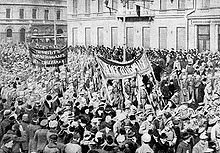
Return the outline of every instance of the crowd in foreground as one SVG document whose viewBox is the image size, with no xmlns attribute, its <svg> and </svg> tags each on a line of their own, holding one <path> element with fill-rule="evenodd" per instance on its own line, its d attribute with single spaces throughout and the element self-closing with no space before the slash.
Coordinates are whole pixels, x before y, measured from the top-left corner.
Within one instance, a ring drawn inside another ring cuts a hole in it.
<svg viewBox="0 0 220 153">
<path fill-rule="evenodd" d="M 152 63 L 155 76 L 151 74 L 144 75 L 140 81 L 136 78 L 125 79 L 123 84 L 121 80 L 108 80 L 107 82 L 103 79 L 101 70 L 94 56 L 95 54 L 112 60 L 123 61 L 123 48 L 108 48 L 103 46 L 93 47 L 91 46 L 87 48 L 82 46 L 69 47 L 68 58 L 68 64 L 55 68 L 32 66 L 28 51 L 28 47 L 23 44 L 15 45 L 1 45 L 1 52 L 0 91 L 0 108 L 1 112 L 0 133 L 1 153 L 106 153 L 187 153 L 220 152 L 220 116 L 219 112 L 220 108 L 219 104 L 220 100 L 219 74 L 219 53 L 204 52 L 200 54 L 197 49 L 188 51 L 162 50 L 153 49 L 145 50 L 138 48 L 126 48 L 126 60 L 130 60 L 142 53 L 147 54 Z M 137 88 L 137 81 L 143 85 Z"/>
</svg>

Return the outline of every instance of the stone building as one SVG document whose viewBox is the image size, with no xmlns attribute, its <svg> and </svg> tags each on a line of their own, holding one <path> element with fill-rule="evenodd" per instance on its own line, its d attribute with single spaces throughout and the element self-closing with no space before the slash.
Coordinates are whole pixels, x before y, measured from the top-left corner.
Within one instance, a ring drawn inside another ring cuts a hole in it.
<svg viewBox="0 0 220 153">
<path fill-rule="evenodd" d="M 54 35 L 54 30 L 56 27 L 56 32 L 60 34 L 66 35 L 67 31 L 66 12 L 67 8 L 66 4 L 66 0 L 0 0 L 0 38 L 1 42 L 25 42 L 28 36 L 33 35 Z M 56 25 L 55 27 L 54 29 L 54 25 Z"/>
<path fill-rule="evenodd" d="M 67 0 L 67 6 L 68 41 L 68 45 L 94 45 L 117 46 L 122 46 L 124 45 L 132 47 L 157 48 L 163 48 L 185 49 L 198 48 L 201 50 L 207 50 L 216 51 L 220 49 L 220 18 L 220 1 L 218 0 L 135 0 L 126 0 L 126 3 L 122 4 L 122 0 Z"/>
</svg>

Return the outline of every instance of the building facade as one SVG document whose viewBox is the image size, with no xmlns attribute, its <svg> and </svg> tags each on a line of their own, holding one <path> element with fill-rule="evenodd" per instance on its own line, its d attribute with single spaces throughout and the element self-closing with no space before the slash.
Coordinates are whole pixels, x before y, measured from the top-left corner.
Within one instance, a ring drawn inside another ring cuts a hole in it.
<svg viewBox="0 0 220 153">
<path fill-rule="evenodd" d="M 66 0 L 0 0 L 0 38 L 1 42 L 25 42 L 28 36 L 33 35 L 54 35 L 54 28 L 58 34 L 67 35 L 67 25 L 66 18 L 67 20 L 66 12 L 67 8 L 66 4 Z"/>
<path fill-rule="evenodd" d="M 159 48 L 165 48 L 170 49 L 170 48 L 186 50 L 185 49 L 197 48 L 201 50 L 207 50 L 216 51 L 220 49 L 220 13 L 220 0 L 147 0 L 127 1 L 123 4 L 122 0 L 96 0 L 67 0 L 68 9 L 67 7 L 68 39 L 68 45 L 103 45 L 111 47 L 114 46 L 122 46 L 125 44 L 130 47 Z"/>
</svg>

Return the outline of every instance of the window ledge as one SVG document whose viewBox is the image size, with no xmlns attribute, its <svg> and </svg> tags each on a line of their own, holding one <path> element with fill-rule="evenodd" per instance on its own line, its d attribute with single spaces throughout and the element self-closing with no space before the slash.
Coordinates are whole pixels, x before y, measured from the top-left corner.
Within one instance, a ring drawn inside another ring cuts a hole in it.
<svg viewBox="0 0 220 153">
<path fill-rule="evenodd" d="M 158 11 L 163 12 L 167 12 L 167 10 L 165 9 L 161 9 Z"/>
<path fill-rule="evenodd" d="M 183 12 L 187 9 L 183 8 L 178 8 L 177 11 L 181 11 Z"/>
</svg>

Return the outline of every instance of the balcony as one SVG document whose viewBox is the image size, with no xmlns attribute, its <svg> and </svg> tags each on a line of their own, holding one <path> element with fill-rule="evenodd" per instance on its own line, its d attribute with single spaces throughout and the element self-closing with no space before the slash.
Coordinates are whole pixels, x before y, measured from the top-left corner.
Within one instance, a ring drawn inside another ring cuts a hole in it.
<svg viewBox="0 0 220 153">
<path fill-rule="evenodd" d="M 146 6 L 145 4 L 140 2 L 136 2 L 136 4 L 135 2 L 132 8 L 126 8 L 125 14 L 126 20 L 130 18 L 139 18 L 141 20 L 142 20 L 141 18 L 146 18 L 144 19 L 150 18 L 152 19 L 155 15 L 154 11 L 151 10 L 149 5 Z M 123 19 L 124 15 L 124 8 L 120 8 L 116 14 L 117 18 L 122 19 Z"/>
</svg>

